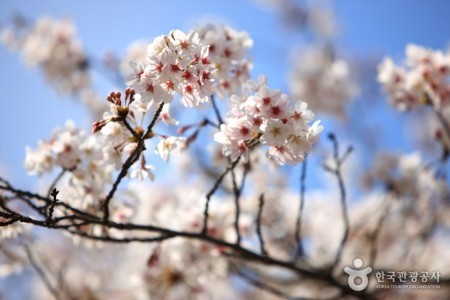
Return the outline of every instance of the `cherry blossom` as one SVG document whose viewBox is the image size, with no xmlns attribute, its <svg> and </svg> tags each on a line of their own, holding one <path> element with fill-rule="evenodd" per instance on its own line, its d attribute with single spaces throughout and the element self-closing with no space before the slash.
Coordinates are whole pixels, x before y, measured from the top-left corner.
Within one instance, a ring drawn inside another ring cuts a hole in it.
<svg viewBox="0 0 450 300">
<path fill-rule="evenodd" d="M 334 57 L 329 47 L 321 45 L 316 45 L 295 54 L 294 59 L 294 67 L 290 76 L 290 87 L 294 97 L 300 99 L 307 99 L 310 106 L 316 112 L 331 114 L 341 118 L 346 117 L 346 106 L 353 98 L 357 93 L 357 89 L 356 84 L 352 77 L 351 70 L 348 62 L 343 59 Z"/>
<path fill-rule="evenodd" d="M 406 46 L 406 58 L 403 66 L 395 65 L 391 58 L 385 58 L 379 66 L 378 80 L 382 85 L 388 95 L 392 105 L 402 111 L 414 109 L 423 105 L 429 103 L 438 108 L 447 106 L 450 101 L 450 86 L 448 82 L 448 77 L 450 73 L 450 55 L 441 51 L 436 51 L 418 45 L 410 44 Z"/>
<path fill-rule="evenodd" d="M 172 102 L 174 94 L 180 94 L 184 105 L 190 107 L 197 106 L 201 103 L 208 102 L 213 90 L 210 81 L 209 75 L 216 70 L 211 66 L 208 56 L 208 47 L 201 42 L 197 32 L 191 32 L 186 34 L 178 30 L 174 30 L 167 36 L 162 36 L 155 38 L 153 42 L 148 46 L 147 54 L 143 62 L 134 63 L 134 74 L 128 76 L 127 84 L 132 87 L 142 96 L 141 101 L 148 103 L 150 107 L 157 107 L 161 102 L 168 103 Z"/>
<path fill-rule="evenodd" d="M 208 51 L 208 60 L 217 70 L 211 74 L 212 78 L 216 79 L 215 85 L 217 95 L 221 98 L 235 94 L 241 87 L 244 83 L 250 79 L 249 72 L 253 66 L 247 55 L 247 50 L 252 47 L 253 42 L 247 33 L 243 31 L 239 32 L 228 26 L 222 25 L 206 24 L 195 29 L 199 34 L 200 39 L 204 44 L 209 46 Z"/>
<path fill-rule="evenodd" d="M 186 143 L 186 138 L 170 136 L 168 137 L 163 137 L 158 144 L 156 150 L 155 148 L 155 153 L 159 155 L 165 162 L 169 161 L 171 153 L 179 153 L 184 150 Z"/>
<path fill-rule="evenodd" d="M 310 128 L 308 123 L 312 121 L 314 114 L 307 108 L 307 104 L 303 102 L 292 103 L 286 95 L 277 90 L 271 90 L 267 87 L 265 78 L 261 78 L 256 82 L 248 82 L 246 88 L 247 97 L 234 97 L 232 109 L 228 114 L 225 123 L 220 126 L 220 131 L 214 135 L 214 140 L 223 145 L 222 153 L 234 160 L 242 155 L 244 160 L 247 161 L 250 148 L 259 143 L 270 146 L 267 156 L 281 166 L 286 163 L 295 164 L 303 160 L 305 154 L 311 149 L 311 145 L 316 142 L 318 135 L 323 129 L 318 120 Z"/>
</svg>

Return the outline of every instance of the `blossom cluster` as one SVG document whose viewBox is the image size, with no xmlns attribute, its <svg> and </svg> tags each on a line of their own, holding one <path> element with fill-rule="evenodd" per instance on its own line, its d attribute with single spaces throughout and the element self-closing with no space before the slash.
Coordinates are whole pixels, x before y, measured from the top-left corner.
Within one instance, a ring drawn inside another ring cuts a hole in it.
<svg viewBox="0 0 450 300">
<path fill-rule="evenodd" d="M 86 134 L 82 129 L 76 127 L 72 121 L 67 121 L 65 128 L 57 128 L 53 133 L 51 139 L 40 141 L 38 146 L 35 150 L 27 146 L 26 150 L 25 167 L 30 174 L 35 174 L 42 175 L 46 173 L 50 173 L 55 167 L 59 167 L 69 173 L 70 186 L 71 192 L 67 194 L 66 200 L 72 199 L 76 202 L 81 200 L 83 204 L 97 202 L 103 194 L 107 183 L 112 182 L 112 174 L 114 170 L 114 150 L 103 146 L 102 140 L 95 136 Z"/>
<path fill-rule="evenodd" d="M 214 80 L 214 92 L 221 98 L 231 95 L 239 90 L 242 84 L 246 82 L 250 77 L 249 71 L 252 67 L 252 63 L 247 56 L 247 51 L 252 47 L 253 42 L 245 31 L 238 31 L 228 26 L 207 23 L 199 26 L 193 31 L 197 32 L 200 43 L 208 47 L 208 57 L 212 66 L 217 70 L 212 72 L 211 76 Z M 136 62 L 139 64 L 145 63 L 147 56 L 147 45 L 144 41 L 140 40 L 130 45 L 120 62 L 116 62 L 121 73 L 125 76 L 133 72 L 133 64 L 131 67 L 129 62 Z"/>
<path fill-rule="evenodd" d="M 201 103 L 208 102 L 210 97 L 213 92 L 213 85 L 212 74 L 215 70 L 210 61 L 208 47 L 201 42 L 197 32 L 191 32 L 186 34 L 178 30 L 174 30 L 167 36 L 163 35 L 156 38 L 153 41 L 148 47 L 145 61 L 141 63 L 134 63 L 134 73 L 128 77 L 127 84 L 135 89 L 141 96 L 141 101 L 145 102 L 148 108 L 157 107 L 161 102 L 168 103 L 172 102 L 175 93 L 181 95 L 183 104 L 188 107 L 198 106 Z"/>
<path fill-rule="evenodd" d="M 130 62 L 141 63 L 145 61 L 147 54 L 147 50 L 149 42 L 142 40 L 137 40 L 129 45 L 125 52 L 120 59 L 111 54 L 105 58 L 105 63 L 111 65 L 119 70 L 120 74 L 125 77 L 134 72 L 134 63 L 130 64 Z"/>
<path fill-rule="evenodd" d="M 205 44 L 209 46 L 209 57 L 216 70 L 211 76 L 216 80 L 215 85 L 217 95 L 221 98 L 237 93 L 243 84 L 250 79 L 249 71 L 252 67 L 252 63 L 246 56 L 248 49 L 252 47 L 253 43 L 247 32 L 243 31 L 239 32 L 228 26 L 222 25 L 206 24 L 195 29 L 199 34 L 200 40 Z"/>
<path fill-rule="evenodd" d="M 330 48 L 325 46 L 314 46 L 304 51 L 297 54 L 294 59 L 295 65 L 290 77 L 290 88 L 294 97 L 298 99 L 307 99 L 310 106 L 314 111 L 335 115 L 342 118 L 346 115 L 345 110 L 348 103 L 356 94 L 357 90 L 355 82 L 352 80 L 348 63 L 344 59 L 335 58 Z"/>
<path fill-rule="evenodd" d="M 403 66 L 398 66 L 388 57 L 383 60 L 378 69 L 378 79 L 381 84 L 388 95 L 393 106 L 402 111 L 409 110 L 419 107 L 425 104 L 431 104 L 436 107 L 446 107 L 450 101 L 450 85 L 448 81 L 450 73 L 450 53 L 445 53 L 441 51 L 437 51 L 413 44 L 409 44 L 406 48 L 406 59 Z"/>
<path fill-rule="evenodd" d="M 143 100 L 140 94 L 135 94 L 134 89 L 127 88 L 125 92 L 125 99 L 122 99 L 122 94 L 119 92 L 113 92 L 106 98 L 110 103 L 110 111 L 103 114 L 103 119 L 92 124 L 92 133 L 100 132 L 107 150 L 106 157 L 109 158 L 117 170 L 121 169 L 123 158 L 128 158 L 136 148 L 138 143 L 137 137 L 145 139 L 149 139 L 156 136 L 161 139 L 154 152 L 159 155 L 164 161 L 168 161 L 171 153 L 179 153 L 185 148 L 186 138 L 182 137 L 159 135 L 153 132 L 145 132 L 143 123 L 149 108 L 149 104 Z M 139 179 L 147 178 L 154 179 L 154 175 L 152 171 L 154 167 L 145 163 L 145 157 L 141 155 L 141 160 L 135 164 L 135 170 L 130 175 Z M 159 103 L 164 106 L 158 114 L 154 112 L 155 123 L 160 119 L 167 125 L 175 125 L 179 122 L 172 118 L 169 111 L 170 104 Z M 128 128 L 125 124 L 128 124 Z"/>
<path fill-rule="evenodd" d="M 330 38 L 336 36 L 339 32 L 339 25 L 335 15 L 330 7 L 326 6 L 322 1 L 316 1 L 304 2 L 292 0 L 253 0 L 263 6 L 277 11 L 280 15 L 283 21 L 288 28 L 296 32 L 299 28 L 303 30 L 309 30 L 315 35 L 322 38 Z"/>
<path fill-rule="evenodd" d="M 2 43 L 12 50 L 21 53 L 26 64 L 30 67 L 36 67 L 40 69 L 45 77 L 54 88 L 61 94 L 68 94 L 77 96 L 95 118 L 102 114 L 106 107 L 92 86 L 89 60 L 76 33 L 76 28 L 70 19 L 61 19 L 61 20 L 45 17 L 38 19 L 34 24 L 19 15 L 12 26 L 0 29 L 0 38 Z"/>
<path fill-rule="evenodd" d="M 40 66 L 46 78 L 57 87 L 59 91 L 67 93 L 75 93 L 87 88 L 90 84 L 90 78 L 87 71 L 88 61 L 80 42 L 77 38 L 75 27 L 69 19 L 57 20 L 46 18 L 41 18 L 32 26 L 26 29 L 20 28 L 13 28 L 5 29 L 2 33 L 2 41 L 8 46 L 13 49 L 17 49 L 22 53 L 25 63 L 30 66 Z"/>
<path fill-rule="evenodd" d="M 319 133 L 324 129 L 317 120 L 312 126 L 308 125 L 314 118 L 313 112 L 307 109 L 307 104 L 301 101 L 291 102 L 287 95 L 282 93 L 278 90 L 270 90 L 264 77 L 260 77 L 258 82 L 248 81 L 241 96 L 234 95 L 231 97 L 232 105 L 231 110 L 227 115 L 225 123 L 220 126 L 220 131 L 214 135 L 214 139 L 223 145 L 222 149 L 223 155 L 228 156 L 233 160 L 241 156 L 247 162 L 251 148 L 259 143 L 269 146 L 266 156 L 280 165 L 287 163 L 294 164 L 303 161 L 305 153 L 309 152 L 316 141 Z"/>
</svg>

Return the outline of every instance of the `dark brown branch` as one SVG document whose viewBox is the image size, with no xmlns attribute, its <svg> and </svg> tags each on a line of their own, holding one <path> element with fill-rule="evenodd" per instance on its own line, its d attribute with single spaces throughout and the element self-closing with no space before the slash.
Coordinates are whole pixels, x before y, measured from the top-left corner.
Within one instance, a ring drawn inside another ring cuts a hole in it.
<svg viewBox="0 0 450 300">
<path fill-rule="evenodd" d="M 177 235 L 171 234 L 167 234 L 155 237 L 144 238 L 138 237 L 116 238 L 108 236 L 99 236 L 91 235 L 87 233 L 79 231 L 69 230 L 68 231 L 69 233 L 80 236 L 84 238 L 100 241 L 114 243 L 121 243 L 142 242 L 142 243 L 159 242 L 165 240 L 170 239 L 176 236 Z"/>
<path fill-rule="evenodd" d="M 86 234 L 79 231 L 69 229 L 75 227 L 86 225 L 101 225 L 107 228 L 112 228 L 123 231 L 143 231 L 159 233 L 160 237 L 136 237 L 121 239 L 110 237 L 105 237 L 89 236 L 89 238 L 111 242 L 127 243 L 130 242 L 154 242 L 175 237 L 200 240 L 217 246 L 226 248 L 230 250 L 230 254 L 234 254 L 236 258 L 252 261 L 269 266 L 277 266 L 293 272 L 300 276 L 304 276 L 324 282 L 346 294 L 360 296 L 360 295 L 339 282 L 330 274 L 322 271 L 308 269 L 297 266 L 290 261 L 285 261 L 261 254 L 256 253 L 239 245 L 209 236 L 204 232 L 192 232 L 178 231 L 151 225 L 144 225 L 129 223 L 117 223 L 107 220 L 107 222 L 91 214 L 85 212 L 82 214 L 73 215 L 73 221 L 81 221 L 81 223 L 65 225 L 59 225 L 55 224 L 47 225 L 45 221 L 40 221 L 15 213 L 14 217 L 20 222 L 33 224 L 37 226 L 69 231 L 75 234 Z M 237 160 L 227 170 L 229 171 L 237 165 Z M 39 198 L 43 198 L 47 201 L 51 200 L 35 194 Z M 30 193 L 23 193 L 29 195 L 35 195 Z M 8 190 L 15 190 L 12 187 Z"/>
<path fill-rule="evenodd" d="M 46 213 L 36 206 L 31 203 L 28 199 L 36 199 L 42 201 L 46 203 L 46 205 L 51 205 L 52 200 L 48 198 L 35 193 L 31 193 L 31 192 L 18 189 L 11 186 L 0 186 L 0 190 L 3 190 L 11 192 L 21 200 L 26 202 L 30 206 L 40 213 L 41 215 L 46 216 Z M 92 215 L 71 206 L 61 201 L 56 203 L 56 206 L 61 206 L 79 215 L 82 215 L 86 217 L 92 217 Z M 95 215 L 94 218 L 98 218 Z"/>
<path fill-rule="evenodd" d="M 163 102 L 161 102 L 152 119 L 149 125 L 148 125 L 146 133 L 145 132 L 144 137 L 149 135 L 152 131 L 154 127 L 156 124 L 157 120 L 158 120 L 163 108 L 165 103 Z"/>
<path fill-rule="evenodd" d="M 209 125 L 218 129 L 220 129 L 220 125 L 217 124 L 206 118 L 205 117 L 204 121 L 206 125 Z"/>
<path fill-rule="evenodd" d="M 104 222 L 106 223 L 109 218 L 109 204 L 115 193 L 121 181 L 127 174 L 129 169 L 139 158 L 140 154 L 143 150 L 144 146 L 143 140 L 139 140 L 136 147 L 125 162 L 122 167 L 122 168 L 113 185 L 107 196 L 103 202 Z"/>
<path fill-rule="evenodd" d="M 107 196 L 103 202 L 103 212 L 104 214 L 103 219 L 105 224 L 109 218 L 109 204 L 117 189 L 121 181 L 127 174 L 130 167 L 139 159 L 140 155 L 145 149 L 144 138 L 148 136 L 151 137 L 153 128 L 155 126 L 161 112 L 164 106 L 164 102 L 161 102 L 152 119 L 148 127 L 146 132 L 142 138 L 138 136 L 136 148 L 134 150 L 123 165 L 121 170 L 116 179 L 110 191 Z M 129 129 L 133 134 L 134 130 L 128 125 Z M 122 120 L 126 127 L 126 120 Z"/>
<path fill-rule="evenodd" d="M 19 221 L 19 219 L 15 217 L 11 217 L 8 221 L 0 222 L 0 227 L 5 227 L 13 224 Z"/>
</svg>

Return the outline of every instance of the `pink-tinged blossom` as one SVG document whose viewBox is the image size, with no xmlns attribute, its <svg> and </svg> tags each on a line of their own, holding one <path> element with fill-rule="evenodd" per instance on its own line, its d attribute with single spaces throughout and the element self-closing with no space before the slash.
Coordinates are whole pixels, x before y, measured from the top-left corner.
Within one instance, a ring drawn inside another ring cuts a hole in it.
<svg viewBox="0 0 450 300">
<path fill-rule="evenodd" d="M 111 142 L 111 144 L 115 144 L 115 145 L 119 144 L 123 141 L 125 134 L 124 134 L 126 129 L 119 123 L 121 122 L 108 122 L 100 131 L 103 135 L 107 141 Z"/>
<path fill-rule="evenodd" d="M 41 71 L 47 81 L 60 93 L 71 96 L 73 98 L 81 101 L 95 117 L 96 117 L 105 110 L 104 103 L 99 100 L 94 91 L 89 70 L 90 66 L 90 61 L 83 49 L 82 43 L 77 36 L 76 28 L 72 21 L 68 18 L 58 20 L 46 17 L 39 18 L 35 23 L 20 17 L 21 22 L 13 22 L 12 26 L 8 27 L 0 26 L 0 43 L 4 43 L 14 51 L 21 54 L 26 65 L 30 67 L 37 68 Z"/>
<path fill-rule="evenodd" d="M 287 163 L 294 165 L 299 162 L 303 161 L 304 157 L 304 154 L 295 156 L 293 152 L 287 147 L 283 145 L 279 146 L 271 146 L 266 154 L 267 158 L 268 158 L 273 161 L 277 164 L 280 165 L 284 165 Z"/>
<path fill-rule="evenodd" d="M 161 140 L 158 144 L 156 150 L 155 148 L 155 153 L 160 156 L 165 162 L 169 161 L 171 153 L 172 154 L 178 154 L 180 153 L 185 149 L 186 145 L 186 138 L 170 136 L 169 137 L 165 137 L 161 139 Z"/>
<path fill-rule="evenodd" d="M 308 99 L 309 106 L 316 112 L 331 114 L 341 118 L 345 118 L 347 104 L 357 95 L 357 86 L 354 79 L 353 80 L 349 63 L 343 59 L 334 57 L 336 56 L 329 47 L 320 45 L 314 46 L 294 55 L 294 68 L 290 76 L 290 88 L 293 96 L 297 99 Z"/>
<path fill-rule="evenodd" d="M 122 163 L 121 154 L 117 149 L 110 145 L 106 145 L 103 149 L 103 157 L 105 161 L 106 164 L 114 166 L 115 171 L 116 170 L 120 170 L 121 166 L 122 168 Z"/>
<path fill-rule="evenodd" d="M 142 40 L 137 40 L 128 46 L 118 65 L 120 72 L 123 76 L 127 76 L 133 72 L 134 70 L 130 62 L 142 63 L 145 59 L 147 51 L 147 47 L 148 43 Z M 113 57 L 114 60 L 118 58 Z"/>
<path fill-rule="evenodd" d="M 313 123 L 313 124 L 308 130 L 307 139 L 310 144 L 313 144 L 317 142 L 319 138 L 319 134 L 323 131 L 324 127 L 321 125 L 320 124 L 320 120 L 318 120 Z"/>
<path fill-rule="evenodd" d="M 406 58 L 403 65 L 398 66 L 389 58 L 385 58 L 378 67 L 378 79 L 387 94 L 392 105 L 401 111 L 414 109 L 425 104 L 431 104 L 436 107 L 446 107 L 450 102 L 450 86 L 449 82 L 450 68 L 450 54 L 441 51 L 437 51 L 416 45 L 411 44 L 406 47 Z"/>
<path fill-rule="evenodd" d="M 171 116 L 170 111 L 170 104 L 166 104 L 163 108 L 160 117 L 164 124 L 169 125 L 177 125 L 180 123 Z"/>
<path fill-rule="evenodd" d="M 268 158 L 274 160 L 278 165 L 287 163 L 294 164 L 300 162 L 304 159 L 304 155 L 312 149 L 312 145 L 317 141 L 319 133 L 324 129 L 317 120 L 310 128 L 309 124 L 313 119 L 314 115 L 312 111 L 308 110 L 305 102 L 291 102 L 286 95 L 277 90 L 271 90 L 267 87 L 265 78 L 261 77 L 257 82 L 248 82 L 241 96 L 232 95 L 232 107 L 226 118 L 225 123 L 220 126 L 220 131 L 214 135 L 214 139 L 222 145 L 222 154 L 234 160 L 241 156 L 247 161 L 251 148 L 259 143 L 269 146 Z"/>
<path fill-rule="evenodd" d="M 200 41 L 204 44 L 208 46 L 208 65 L 212 65 L 216 70 L 212 75 L 216 82 L 215 87 L 218 97 L 221 98 L 237 93 L 245 82 L 250 78 L 249 72 L 252 67 L 252 63 L 248 59 L 247 51 L 252 47 L 253 42 L 245 31 L 239 32 L 230 27 L 226 26 L 207 24 L 197 28 L 196 30 L 199 34 Z"/>
<path fill-rule="evenodd" d="M 293 130 L 292 124 L 288 123 L 283 123 L 283 121 L 278 119 L 268 119 L 261 127 L 262 132 L 263 132 L 262 136 L 260 140 L 264 144 L 279 146 L 283 145 L 288 137 L 290 136 Z"/>
<path fill-rule="evenodd" d="M 32 67 L 37 66 L 41 68 L 47 80 L 55 86 L 57 90 L 63 93 L 70 94 L 79 93 L 90 86 L 90 77 L 87 71 L 87 65 L 88 61 L 81 44 L 76 34 L 76 29 L 73 23 L 69 19 L 55 20 L 44 16 L 28 27 L 24 26 L 10 31 L 10 38 L 4 41 L 10 44 L 14 44 L 14 49 L 20 51 L 26 64 Z"/>
<path fill-rule="evenodd" d="M 143 180 L 147 178 L 148 178 L 152 181 L 154 181 L 155 176 L 153 172 L 151 172 L 155 169 L 153 166 L 149 165 L 140 165 L 131 170 L 130 178 L 135 178 L 139 180 Z"/>
<path fill-rule="evenodd" d="M 158 106 L 161 102 L 168 103 L 172 102 L 176 94 L 181 95 L 183 104 L 188 107 L 193 107 L 208 101 L 213 91 L 212 79 L 211 75 L 217 70 L 210 62 L 208 46 L 199 39 L 198 33 L 192 32 L 186 34 L 178 30 L 174 30 L 167 36 L 162 36 L 155 39 L 148 47 L 147 54 L 144 61 L 135 65 L 135 71 L 128 78 L 127 84 L 135 89 L 137 93 L 141 94 L 141 101 L 150 104 L 151 107 Z"/>
<path fill-rule="evenodd" d="M 65 170 L 65 174 L 61 180 L 61 192 L 60 196 L 67 202 L 84 209 L 90 205 L 98 205 L 97 201 L 103 194 L 107 184 L 111 183 L 113 170 L 122 165 L 120 157 L 114 148 L 106 142 L 102 135 L 88 135 L 82 130 L 76 127 L 73 122 L 67 121 L 65 128 L 57 128 L 53 133 L 50 139 L 41 141 L 36 149 L 27 149 L 25 161 L 25 165 L 29 173 L 36 173 L 40 175 L 50 172 L 55 167 Z"/>
<path fill-rule="evenodd" d="M 30 175 L 36 174 L 41 175 L 45 173 L 49 173 L 53 167 L 55 158 L 52 154 L 52 152 L 50 144 L 46 142 L 40 141 L 37 149 L 33 149 L 27 146 L 26 149 L 26 156 L 24 164 L 25 168 Z"/>
</svg>

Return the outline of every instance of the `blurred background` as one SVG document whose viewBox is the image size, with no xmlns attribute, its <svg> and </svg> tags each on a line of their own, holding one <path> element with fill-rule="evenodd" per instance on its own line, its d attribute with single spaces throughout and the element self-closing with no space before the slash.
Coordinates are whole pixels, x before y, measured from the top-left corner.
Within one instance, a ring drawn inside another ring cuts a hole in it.
<svg viewBox="0 0 450 300">
<path fill-rule="evenodd" d="M 240 31 L 246 31 L 254 42 L 249 54 L 253 64 L 250 77 L 255 80 L 261 75 L 267 75 L 271 89 L 280 89 L 296 98 L 295 71 L 303 72 L 311 65 L 322 63 L 320 56 L 307 56 L 308 50 L 317 46 L 324 49 L 330 59 L 340 58 L 348 64 L 348 79 L 352 83 L 341 87 L 350 90 L 344 96 L 342 107 L 332 110 L 315 110 L 325 127 L 325 134 L 335 132 L 342 143 L 353 145 L 360 168 L 353 176 L 355 181 L 372 163 L 377 152 L 409 152 L 417 148 L 436 154 L 438 150 L 423 142 L 414 129 L 421 126 L 421 122 L 391 108 L 377 80 L 377 67 L 385 55 L 402 62 L 407 44 L 414 43 L 429 48 L 447 50 L 450 33 L 450 26 L 444 26 L 450 11 L 450 1 L 434 0 L 323 1 L 267 0 L 225 1 L 198 0 L 194 1 L 112 1 L 0 0 L 0 29 L 6 28 L 19 16 L 31 24 L 44 15 L 56 19 L 70 18 L 76 28 L 76 33 L 88 58 L 93 87 L 104 100 L 110 92 L 124 89 L 124 83 L 109 70 L 105 63 L 111 57 L 122 57 L 132 43 L 138 40 L 150 42 L 157 36 L 168 33 L 174 29 L 189 31 L 199 24 L 213 22 L 226 24 Z M 87 108 L 73 95 L 58 92 L 44 77 L 40 68 L 26 67 L 22 55 L 5 47 L 0 47 L 0 89 L 1 93 L 0 124 L 2 138 L 0 144 L 0 174 L 23 189 L 37 188 L 36 177 L 27 176 L 23 166 L 26 146 L 35 147 L 40 139 L 49 138 L 54 128 L 62 126 L 69 118 L 89 132 L 93 119 Z M 311 168 L 320 168 L 323 162 L 322 150 L 331 148 L 324 138 L 318 146 L 317 155 L 312 157 Z M 309 188 L 320 188 L 324 184 L 322 175 L 312 172 L 307 179 Z M 291 177 L 292 185 L 297 184 L 299 170 L 286 166 L 284 171 L 297 175 Z M 351 182 L 350 193 L 360 194 L 359 182 Z M 155 159 L 156 169 L 163 170 L 165 164 Z M 11 296 L 20 299 L 24 294 L 12 291 Z M 220 103 L 224 113 L 227 105 Z M 306 95 L 304 101 L 310 101 Z"/>
</svg>

